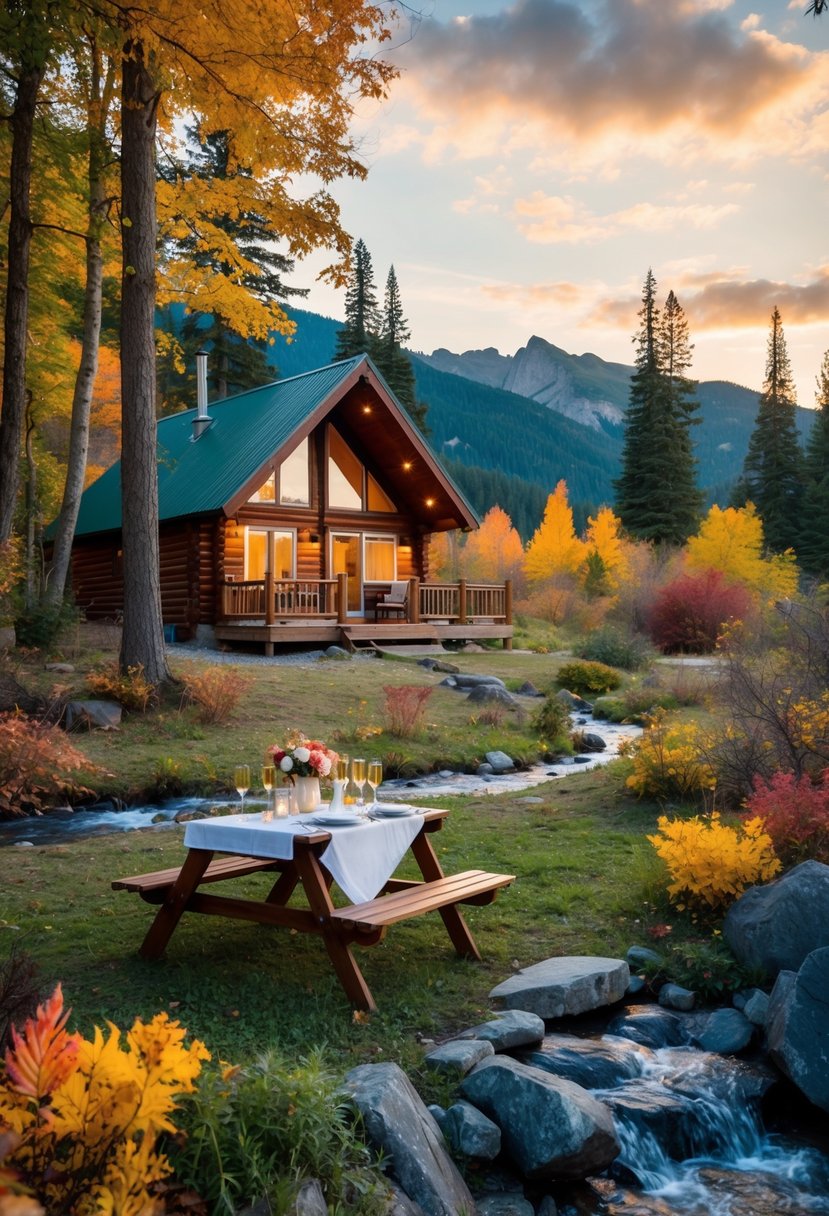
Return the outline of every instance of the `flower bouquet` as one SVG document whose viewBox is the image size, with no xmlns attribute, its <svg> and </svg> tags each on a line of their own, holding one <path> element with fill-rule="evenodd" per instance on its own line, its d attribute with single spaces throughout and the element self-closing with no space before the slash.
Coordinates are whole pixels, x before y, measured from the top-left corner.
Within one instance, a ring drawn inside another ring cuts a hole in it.
<svg viewBox="0 0 829 1216">
<path fill-rule="evenodd" d="M 273 763 L 293 781 L 297 777 L 327 778 L 338 760 L 338 754 L 319 741 L 306 739 L 300 735 L 289 737 L 284 748 L 274 744 L 267 752 L 273 757 Z"/>
</svg>

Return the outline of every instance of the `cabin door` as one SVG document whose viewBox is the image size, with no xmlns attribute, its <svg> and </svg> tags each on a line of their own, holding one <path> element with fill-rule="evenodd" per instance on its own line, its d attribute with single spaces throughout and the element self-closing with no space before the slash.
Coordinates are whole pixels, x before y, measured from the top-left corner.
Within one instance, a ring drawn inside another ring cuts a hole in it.
<svg viewBox="0 0 829 1216">
<path fill-rule="evenodd" d="M 331 569 L 333 578 L 344 572 L 348 577 L 347 590 L 348 597 L 347 612 L 348 616 L 361 616 L 364 611 L 362 557 L 362 534 L 337 532 L 331 534 Z"/>
</svg>

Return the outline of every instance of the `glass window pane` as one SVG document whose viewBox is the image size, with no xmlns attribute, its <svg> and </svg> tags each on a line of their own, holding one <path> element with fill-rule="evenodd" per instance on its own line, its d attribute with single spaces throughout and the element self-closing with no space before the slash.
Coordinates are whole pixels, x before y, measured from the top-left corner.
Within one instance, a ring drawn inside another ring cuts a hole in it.
<svg viewBox="0 0 829 1216">
<path fill-rule="evenodd" d="M 309 480 L 308 441 L 306 437 L 298 446 L 282 463 L 279 470 L 280 484 L 280 503 L 288 505 L 308 505 L 310 501 L 309 492 Z"/>
<path fill-rule="evenodd" d="M 245 578 L 249 580 L 260 580 L 264 578 L 265 571 L 267 532 L 249 530 L 247 538 L 247 558 Z"/>
<path fill-rule="evenodd" d="M 370 511 L 387 512 L 396 512 L 396 507 L 382 489 L 374 478 L 369 474 L 367 478 L 367 508 Z"/>
<path fill-rule="evenodd" d="M 328 465 L 328 501 L 330 506 L 352 510 L 362 510 L 362 477 L 363 471 L 361 462 L 357 459 L 334 428 L 329 426 L 328 431 L 329 452 Z"/>
<path fill-rule="evenodd" d="M 272 473 L 268 479 L 251 497 L 250 501 L 255 502 L 264 502 L 271 503 L 275 502 L 275 475 Z"/>
<path fill-rule="evenodd" d="M 278 579 L 288 579 L 293 578 L 293 535 L 289 533 L 274 533 L 274 577 Z"/>
<path fill-rule="evenodd" d="M 249 580 L 264 580 L 267 563 L 267 549 L 268 539 L 272 537 L 273 551 L 273 572 L 275 579 L 294 578 L 294 533 L 260 529 L 248 529 L 247 538 L 245 578 Z"/>
<path fill-rule="evenodd" d="M 374 538 L 366 537 L 365 544 L 365 581 L 379 581 L 388 582 L 396 579 L 396 548 L 394 540 L 389 538 Z"/>
</svg>

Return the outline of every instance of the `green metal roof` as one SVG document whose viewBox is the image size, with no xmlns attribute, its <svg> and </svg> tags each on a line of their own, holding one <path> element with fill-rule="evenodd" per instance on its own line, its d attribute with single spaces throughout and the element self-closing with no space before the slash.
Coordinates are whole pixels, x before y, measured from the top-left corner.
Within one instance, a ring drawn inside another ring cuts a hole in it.
<svg viewBox="0 0 829 1216">
<path fill-rule="evenodd" d="M 362 355 L 209 404 L 210 426 L 193 442 L 193 421 L 197 410 L 187 410 L 159 420 L 157 430 L 159 497 L 159 521 L 220 511 L 262 464 L 266 456 L 279 450 L 317 407 L 349 377 L 366 356 Z M 113 530 L 121 527 L 120 461 L 87 488 L 81 501 L 75 536 Z"/>
</svg>

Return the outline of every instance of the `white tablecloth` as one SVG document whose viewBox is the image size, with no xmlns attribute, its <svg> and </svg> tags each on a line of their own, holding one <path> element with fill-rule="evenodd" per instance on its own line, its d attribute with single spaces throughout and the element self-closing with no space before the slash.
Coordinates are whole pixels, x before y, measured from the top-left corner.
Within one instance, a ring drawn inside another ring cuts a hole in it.
<svg viewBox="0 0 829 1216">
<path fill-rule="evenodd" d="M 394 872 L 424 823 L 422 813 L 330 829 L 332 838 L 319 859 L 351 902 L 358 903 L 374 898 Z M 193 821 L 186 824 L 184 842 L 188 848 L 201 848 L 253 857 L 293 860 L 294 836 L 330 830 L 313 824 L 308 816 L 282 818 L 264 822 L 259 814 L 242 814 Z"/>
</svg>

